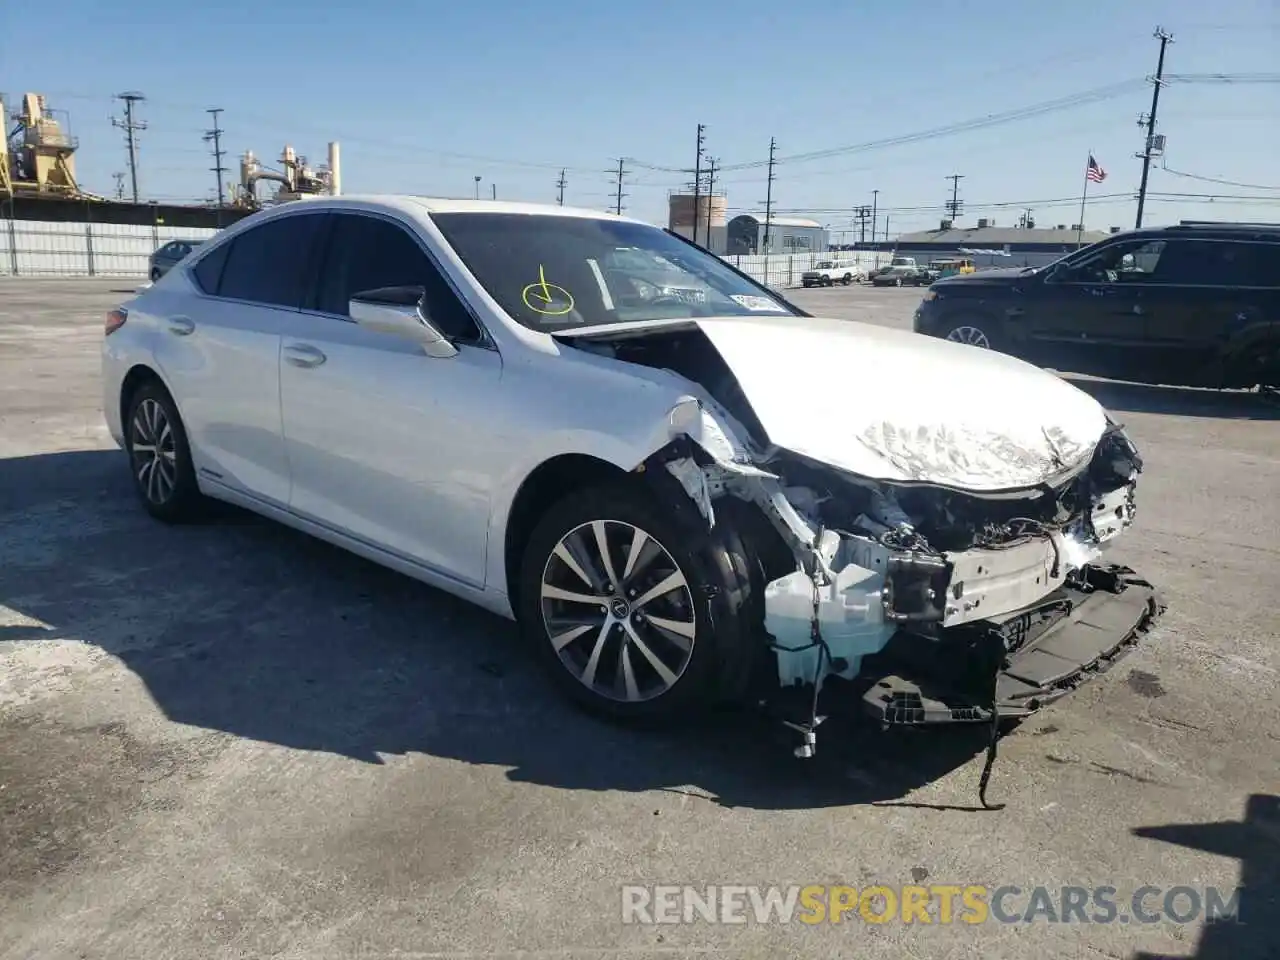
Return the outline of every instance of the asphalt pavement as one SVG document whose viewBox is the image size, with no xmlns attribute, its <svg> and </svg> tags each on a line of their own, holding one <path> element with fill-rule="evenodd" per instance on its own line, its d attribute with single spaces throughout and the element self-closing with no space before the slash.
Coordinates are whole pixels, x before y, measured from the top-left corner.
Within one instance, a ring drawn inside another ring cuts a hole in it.
<svg viewBox="0 0 1280 960">
<path fill-rule="evenodd" d="M 772 728 L 749 716 L 728 715 L 678 733 L 620 731 L 567 708 L 536 672 L 509 624 L 426 587 L 270 523 L 233 512 L 194 528 L 152 523 L 134 502 L 124 461 L 103 427 L 97 361 L 102 317 L 130 286 L 117 281 L 0 280 L 0 958 L 449 957 L 985 958 L 1280 957 L 1280 616 L 1280 409 L 1252 396 L 1078 380 L 1126 424 L 1146 459 L 1135 524 L 1115 554 L 1162 588 L 1170 609 L 1139 649 L 1109 674 L 1041 713 L 1002 742 L 989 794 L 1004 810 L 976 810 L 984 737 L 964 731 L 894 735 L 824 726 L 817 759 L 796 761 Z M 623 923 L 624 884 L 1018 886 L 1006 907 L 1020 912 L 1034 887 L 1115 887 L 1122 906 L 1139 887 L 1187 887 L 1230 892 L 1243 882 L 1245 922 L 1206 926 L 1185 906 L 1154 922 L 953 922 L 825 923 Z M 907 327 L 919 290 L 840 288 L 790 292 L 810 312 Z"/>
</svg>

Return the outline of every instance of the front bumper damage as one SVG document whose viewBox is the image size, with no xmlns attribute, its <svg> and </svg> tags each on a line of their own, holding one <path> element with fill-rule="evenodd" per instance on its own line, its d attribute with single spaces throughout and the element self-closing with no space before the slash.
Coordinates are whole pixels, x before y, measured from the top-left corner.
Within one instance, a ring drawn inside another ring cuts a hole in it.
<svg viewBox="0 0 1280 960">
<path fill-rule="evenodd" d="M 892 486 L 842 476 L 870 497 L 865 512 L 833 525 L 823 495 L 787 474 L 785 458 L 747 456 L 718 424 L 727 414 L 693 405 L 673 413 L 671 427 L 691 443 L 669 447 L 660 465 L 678 481 L 707 524 L 715 525 L 716 500 L 728 495 L 756 504 L 789 549 L 795 566 L 765 584 L 763 633 L 776 661 L 775 701 L 782 720 L 799 735 L 798 757 L 814 756 L 817 730 L 827 711 L 855 707 L 885 725 L 990 724 L 991 738 L 982 788 L 983 800 L 1002 721 L 1022 719 L 1099 675 L 1135 646 L 1165 608 L 1157 591 L 1133 571 L 1101 560 L 1107 548 L 1132 522 L 1140 458 L 1120 427 L 1111 424 L 1087 461 L 1027 497 L 1056 506 L 1057 514 L 987 525 L 971 545 L 937 550 L 898 504 Z"/>
</svg>

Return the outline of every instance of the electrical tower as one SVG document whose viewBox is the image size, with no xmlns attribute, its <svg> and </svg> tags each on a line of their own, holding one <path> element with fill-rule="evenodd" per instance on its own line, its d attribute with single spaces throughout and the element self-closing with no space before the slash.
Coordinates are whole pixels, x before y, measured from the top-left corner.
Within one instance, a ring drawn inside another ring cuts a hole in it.
<svg viewBox="0 0 1280 960">
<path fill-rule="evenodd" d="M 954 223 L 958 219 L 963 206 L 963 202 L 958 200 L 958 183 L 960 179 L 963 179 L 963 175 L 955 174 L 944 178 L 953 181 L 951 200 L 945 204 L 949 219 Z"/>
<path fill-rule="evenodd" d="M 765 230 L 763 240 L 763 252 L 767 254 L 769 249 L 772 214 L 772 184 L 775 178 L 775 169 L 776 139 L 771 137 L 767 172 L 767 189 L 765 205 Z"/>
<path fill-rule="evenodd" d="M 559 178 L 556 183 L 558 192 L 557 197 L 557 204 L 563 206 L 565 188 L 567 184 L 566 175 L 566 170 L 562 168 Z"/>
<path fill-rule="evenodd" d="M 1139 126 L 1146 128 L 1146 137 L 1143 151 L 1135 155 L 1143 160 L 1141 179 L 1137 205 L 1135 228 L 1141 228 L 1151 159 L 1155 150 L 1155 135 L 1160 92 L 1163 85 L 1163 73 L 1167 45 L 1173 41 L 1173 36 L 1158 26 L 1153 36 L 1160 42 L 1158 61 L 1156 74 L 1148 79 L 1153 85 L 1153 95 L 1150 112 L 1147 116 L 1139 119 Z"/>
<path fill-rule="evenodd" d="M 704 143 L 705 125 L 700 123 L 697 126 L 697 138 L 693 186 L 693 206 L 692 239 L 696 244 L 698 235 L 701 163 L 704 150 Z"/>
<path fill-rule="evenodd" d="M 706 249 L 710 250 L 712 240 L 711 235 L 712 225 L 711 221 L 712 219 L 711 214 L 714 195 L 714 190 L 716 166 L 719 162 L 717 158 L 708 158 L 708 185 L 707 196 L 708 212 L 706 230 Z"/>
<path fill-rule="evenodd" d="M 627 195 L 623 191 L 623 185 L 626 172 L 624 166 L 625 158 L 619 158 L 616 171 L 616 184 L 614 213 L 620 215 L 622 211 L 622 198 Z"/>
<path fill-rule="evenodd" d="M 135 203 L 139 202 L 137 167 L 137 140 L 136 133 L 147 128 L 146 122 L 135 120 L 134 115 L 135 104 L 146 100 L 144 95 L 138 92 L 125 92 L 115 97 L 124 102 L 125 119 L 122 121 L 115 117 L 110 118 L 112 125 L 125 130 L 132 190 L 132 198 Z"/>
<path fill-rule="evenodd" d="M 211 108 L 206 111 L 211 115 L 213 123 L 212 129 L 205 132 L 203 138 L 206 143 L 211 143 L 215 166 L 210 170 L 215 173 L 218 207 L 222 208 L 225 203 L 224 184 L 223 175 L 227 170 L 222 163 L 223 152 L 220 143 L 220 139 L 222 131 L 219 125 L 219 116 L 223 108 Z"/>
</svg>

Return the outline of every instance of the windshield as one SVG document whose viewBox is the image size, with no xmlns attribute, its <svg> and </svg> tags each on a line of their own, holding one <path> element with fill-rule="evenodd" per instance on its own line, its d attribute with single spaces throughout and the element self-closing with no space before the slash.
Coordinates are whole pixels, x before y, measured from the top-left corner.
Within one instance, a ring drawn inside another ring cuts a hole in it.
<svg viewBox="0 0 1280 960">
<path fill-rule="evenodd" d="M 453 249 L 487 292 L 517 321 L 530 329 L 549 333 L 581 327 L 653 320 L 764 314 L 797 316 L 795 311 L 730 269 L 723 261 L 655 227 L 636 223 L 571 216 L 492 213 L 443 213 L 431 217 Z"/>
<path fill-rule="evenodd" d="M 820 261 L 816 266 L 817 269 L 829 269 L 834 268 L 835 264 L 830 261 Z"/>
</svg>

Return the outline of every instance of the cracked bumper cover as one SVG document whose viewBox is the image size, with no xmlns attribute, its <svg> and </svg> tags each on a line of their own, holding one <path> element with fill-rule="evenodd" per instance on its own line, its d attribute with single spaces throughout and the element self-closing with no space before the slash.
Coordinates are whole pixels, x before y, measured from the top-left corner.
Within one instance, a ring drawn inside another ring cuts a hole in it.
<svg viewBox="0 0 1280 960">
<path fill-rule="evenodd" d="M 990 721 L 992 703 L 1001 718 L 1024 718 L 1106 671 L 1133 648 L 1166 608 L 1158 591 L 1128 568 L 1115 566 L 1086 567 L 1080 582 L 1066 585 L 1028 607 L 994 618 L 942 631 L 938 637 L 925 637 L 900 630 L 880 652 L 864 659 L 857 681 L 863 707 L 883 722 L 902 726 Z M 990 665 L 997 662 L 992 695 Z M 982 656 L 984 647 L 995 656 Z"/>
</svg>

